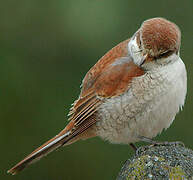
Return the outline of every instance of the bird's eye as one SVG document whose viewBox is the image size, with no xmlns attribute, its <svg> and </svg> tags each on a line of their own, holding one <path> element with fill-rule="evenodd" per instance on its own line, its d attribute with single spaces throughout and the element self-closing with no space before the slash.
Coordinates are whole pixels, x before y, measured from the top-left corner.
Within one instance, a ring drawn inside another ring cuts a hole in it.
<svg viewBox="0 0 193 180">
<path fill-rule="evenodd" d="M 167 50 L 169 51 L 166 51 L 160 54 L 157 58 L 163 58 L 164 57 L 165 58 L 171 55 L 173 52 L 172 50 Z"/>
</svg>

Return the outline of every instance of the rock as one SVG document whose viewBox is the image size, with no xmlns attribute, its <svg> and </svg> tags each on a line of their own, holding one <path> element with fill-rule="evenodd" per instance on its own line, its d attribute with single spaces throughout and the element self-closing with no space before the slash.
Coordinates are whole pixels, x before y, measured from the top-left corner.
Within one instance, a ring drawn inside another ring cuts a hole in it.
<svg viewBox="0 0 193 180">
<path fill-rule="evenodd" d="M 127 160 L 123 166 L 117 178 L 117 180 L 142 180 L 140 179 L 147 180 L 151 180 L 149 179 L 156 180 L 180 180 L 193 179 L 193 151 L 179 144 L 171 144 L 163 145 L 159 144 L 161 145 L 153 145 L 141 147 L 138 152 L 138 155 L 134 155 L 132 158 Z"/>
</svg>

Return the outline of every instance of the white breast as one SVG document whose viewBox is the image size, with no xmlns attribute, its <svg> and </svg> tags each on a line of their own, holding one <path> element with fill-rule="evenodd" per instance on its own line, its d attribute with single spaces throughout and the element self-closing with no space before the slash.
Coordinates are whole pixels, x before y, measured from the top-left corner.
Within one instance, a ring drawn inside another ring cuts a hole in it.
<svg viewBox="0 0 193 180">
<path fill-rule="evenodd" d="M 174 119 L 180 107 L 184 106 L 184 102 L 187 88 L 186 82 L 187 84 L 186 70 L 184 64 L 180 58 L 178 60 L 162 67 L 157 68 L 153 71 L 149 71 L 144 75 L 140 77 L 134 79 L 131 84 L 130 88 L 127 92 L 120 96 L 108 99 L 100 106 L 99 111 L 99 116 L 100 120 L 97 124 L 97 134 L 104 139 L 108 140 L 113 143 L 127 143 L 139 141 L 138 136 L 143 136 L 151 138 L 156 136 L 159 133 L 165 128 L 168 128 Z"/>
</svg>

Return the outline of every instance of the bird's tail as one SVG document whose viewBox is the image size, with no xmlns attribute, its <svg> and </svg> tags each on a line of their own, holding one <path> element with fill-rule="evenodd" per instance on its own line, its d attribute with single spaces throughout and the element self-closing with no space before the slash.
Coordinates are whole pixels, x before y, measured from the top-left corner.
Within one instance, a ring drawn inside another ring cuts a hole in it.
<svg viewBox="0 0 193 180">
<path fill-rule="evenodd" d="M 35 150 L 21 161 L 12 168 L 6 172 L 13 174 L 11 175 L 15 175 L 16 174 L 25 168 L 26 167 L 40 159 L 44 156 L 56 149 L 57 149 L 62 146 L 65 145 L 72 143 L 72 141 L 71 143 L 73 137 L 69 134 L 71 134 L 71 130 L 70 129 L 68 125 L 67 127 L 56 136 L 45 143 L 41 146 Z"/>
</svg>

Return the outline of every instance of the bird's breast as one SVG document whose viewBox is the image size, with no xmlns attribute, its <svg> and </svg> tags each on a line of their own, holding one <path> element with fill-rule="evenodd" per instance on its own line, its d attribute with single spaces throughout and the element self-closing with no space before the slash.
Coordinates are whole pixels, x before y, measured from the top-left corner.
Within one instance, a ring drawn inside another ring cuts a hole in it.
<svg viewBox="0 0 193 180">
<path fill-rule="evenodd" d="M 127 143 L 139 141 L 138 137 L 139 135 L 151 138 L 155 136 L 159 133 L 165 128 L 169 127 L 175 117 L 176 113 L 179 111 L 179 107 L 183 106 L 185 98 L 186 92 L 186 71 L 183 63 L 180 58 L 179 61 L 157 69 L 154 71 L 150 71 L 143 75 L 132 80 L 129 90 L 119 96 L 106 99 L 105 100 L 98 110 L 98 120 L 96 127 L 97 134 L 104 139 L 108 140 L 113 143 Z"/>
</svg>

